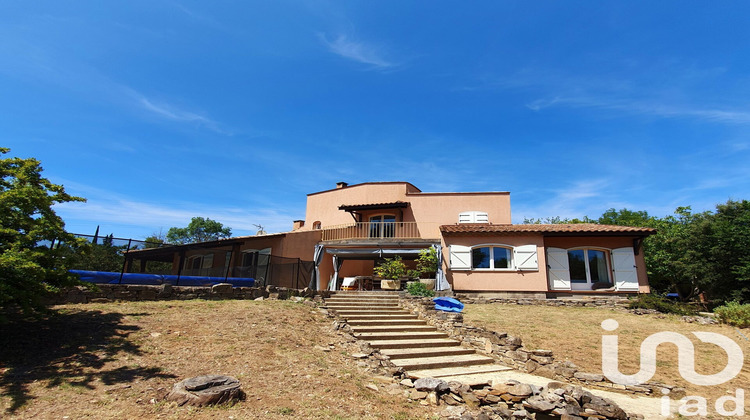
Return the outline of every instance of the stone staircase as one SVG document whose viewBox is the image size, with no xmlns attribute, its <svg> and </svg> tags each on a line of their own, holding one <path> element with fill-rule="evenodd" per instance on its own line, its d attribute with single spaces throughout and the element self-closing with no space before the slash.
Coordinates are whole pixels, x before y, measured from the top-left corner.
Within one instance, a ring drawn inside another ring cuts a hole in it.
<svg viewBox="0 0 750 420">
<path fill-rule="evenodd" d="M 404 369 L 410 378 L 430 377 L 454 380 L 461 376 L 485 374 L 509 370 L 510 368 L 496 364 L 494 359 L 478 354 L 472 349 L 461 346 L 460 342 L 450 339 L 447 334 L 439 331 L 408 311 L 400 307 L 398 294 L 394 292 L 347 292 L 336 294 L 325 300 L 326 308 L 335 312 L 350 326 L 355 337 L 369 343 L 371 347 L 379 349 L 380 353 L 389 357 L 392 363 Z"/>
</svg>

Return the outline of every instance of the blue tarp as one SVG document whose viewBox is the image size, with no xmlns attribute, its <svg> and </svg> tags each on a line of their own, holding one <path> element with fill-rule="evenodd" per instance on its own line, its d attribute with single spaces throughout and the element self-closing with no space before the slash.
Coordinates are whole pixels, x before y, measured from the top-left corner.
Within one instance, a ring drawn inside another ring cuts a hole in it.
<svg viewBox="0 0 750 420">
<path fill-rule="evenodd" d="M 255 280 L 252 278 L 233 278 L 198 276 L 180 276 L 178 281 L 178 275 L 166 275 L 135 273 L 126 273 L 122 274 L 122 282 L 120 282 L 120 273 L 95 271 L 77 270 L 70 270 L 68 271 L 79 276 L 82 281 L 99 284 L 121 284 L 156 285 L 167 284 L 183 286 L 210 286 L 220 283 L 229 283 L 236 287 L 250 287 L 254 286 Z"/>
<path fill-rule="evenodd" d="M 435 309 L 437 310 L 451 312 L 462 312 L 464 306 L 461 302 L 456 299 L 448 297 L 437 297 L 432 299 L 435 304 Z"/>
</svg>

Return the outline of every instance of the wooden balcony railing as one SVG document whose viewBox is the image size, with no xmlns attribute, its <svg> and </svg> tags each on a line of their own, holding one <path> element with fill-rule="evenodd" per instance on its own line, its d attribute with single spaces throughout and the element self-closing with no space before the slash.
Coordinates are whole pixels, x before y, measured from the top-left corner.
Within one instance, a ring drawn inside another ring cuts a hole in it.
<svg viewBox="0 0 750 420">
<path fill-rule="evenodd" d="M 326 227 L 323 230 L 323 241 L 345 240 L 352 239 L 369 239 L 373 240 L 388 239 L 417 239 L 421 237 L 416 222 L 361 222 L 356 223 Z"/>
</svg>

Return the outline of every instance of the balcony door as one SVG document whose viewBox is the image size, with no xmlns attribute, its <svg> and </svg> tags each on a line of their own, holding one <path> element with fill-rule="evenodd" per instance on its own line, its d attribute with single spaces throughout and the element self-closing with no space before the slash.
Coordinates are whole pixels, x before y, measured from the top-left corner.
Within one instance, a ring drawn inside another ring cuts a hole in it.
<svg viewBox="0 0 750 420">
<path fill-rule="evenodd" d="M 391 238 L 395 236 L 395 225 L 396 217 L 393 215 L 379 215 L 370 217 L 369 222 L 369 238 Z"/>
</svg>

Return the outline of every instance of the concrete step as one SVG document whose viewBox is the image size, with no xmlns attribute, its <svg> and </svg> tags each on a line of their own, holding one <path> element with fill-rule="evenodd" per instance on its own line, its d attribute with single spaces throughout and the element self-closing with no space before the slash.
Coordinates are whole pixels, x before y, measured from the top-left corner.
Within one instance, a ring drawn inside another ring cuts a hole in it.
<svg viewBox="0 0 750 420">
<path fill-rule="evenodd" d="M 375 309 L 355 307 L 347 309 L 335 308 L 335 309 L 339 315 L 406 315 L 411 315 L 411 313 L 403 309 L 399 308 L 381 308 Z"/>
<path fill-rule="evenodd" d="M 339 311 L 339 315 L 350 323 L 364 321 L 383 322 L 415 320 L 420 319 L 415 315 L 406 313 L 400 314 L 395 313 L 387 314 L 383 314 L 379 313 L 375 314 L 371 313 L 361 314 L 343 314 Z"/>
<path fill-rule="evenodd" d="M 333 310 L 369 310 L 373 311 L 390 310 L 394 310 L 403 311 L 398 305 L 363 305 L 341 304 L 331 304 L 333 305 L 326 304 L 325 308 Z"/>
<path fill-rule="evenodd" d="M 441 368 L 433 369 L 411 370 L 406 372 L 407 376 L 412 379 L 417 379 L 427 377 L 440 378 L 447 381 L 456 380 L 463 376 L 476 376 L 475 382 L 480 383 L 485 378 L 479 379 L 479 377 L 489 373 L 507 371 L 512 369 L 505 366 L 494 364 L 488 364 L 484 365 L 480 365 L 460 367 Z M 463 382 L 469 384 L 471 383 Z"/>
<path fill-rule="evenodd" d="M 390 339 L 374 340 L 369 341 L 370 346 L 381 350 L 388 349 L 422 348 L 441 347 L 456 346 L 460 346 L 460 343 L 454 340 L 443 338 L 439 338 L 435 339 L 413 339 L 415 340 L 403 339 L 392 340 Z"/>
<path fill-rule="evenodd" d="M 386 349 L 380 349 L 380 353 L 387 356 L 392 360 L 397 359 L 402 359 L 420 357 L 453 356 L 471 354 L 475 354 L 475 350 L 459 346 L 446 346 L 444 347 L 420 348 Z"/>
<path fill-rule="evenodd" d="M 444 356 L 428 357 L 417 357 L 391 360 L 392 363 L 407 370 L 420 370 L 454 367 L 462 367 L 489 364 L 494 364 L 495 360 L 489 357 L 475 354 L 469 354 L 467 355 Z"/>
<path fill-rule="evenodd" d="M 362 333 L 355 333 L 356 338 L 367 341 L 378 340 L 417 340 L 428 339 L 447 338 L 448 334 L 435 331 L 431 332 L 384 332 Z"/>
<path fill-rule="evenodd" d="M 395 306 L 399 306 L 399 302 L 397 301 L 380 300 L 376 301 L 375 300 L 369 301 L 357 301 L 351 300 L 333 301 L 327 300 L 325 302 L 326 306 L 336 305 L 337 306 Z"/>
<path fill-rule="evenodd" d="M 399 298 L 381 298 L 359 297 L 344 297 L 340 298 L 331 298 L 324 300 L 327 302 L 399 302 Z"/>
<path fill-rule="evenodd" d="M 387 325 L 379 326 L 351 326 L 350 324 L 352 330 L 356 333 L 393 333 L 432 332 L 438 331 L 433 326 L 425 325 L 397 325 L 391 326 Z"/>
<path fill-rule="evenodd" d="M 347 322 L 351 327 L 360 326 L 387 326 L 394 327 L 398 326 L 415 325 L 426 325 L 426 321 L 417 318 L 397 319 L 391 318 L 369 319 L 352 319 L 347 317 Z"/>
</svg>

